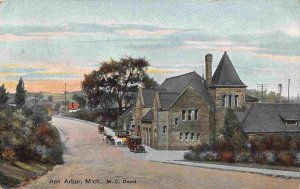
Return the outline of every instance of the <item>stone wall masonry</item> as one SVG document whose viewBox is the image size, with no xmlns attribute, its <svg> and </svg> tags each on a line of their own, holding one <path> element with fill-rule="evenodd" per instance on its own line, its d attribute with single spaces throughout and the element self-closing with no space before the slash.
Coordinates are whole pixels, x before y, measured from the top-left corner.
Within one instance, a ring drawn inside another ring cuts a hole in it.
<svg viewBox="0 0 300 189">
<path fill-rule="evenodd" d="M 167 150 L 168 148 L 168 138 L 169 130 L 168 132 L 169 127 L 169 123 L 168 116 L 169 112 L 167 111 L 159 111 L 158 114 L 157 131 L 157 148 L 159 149 L 163 149 Z M 166 126 L 166 133 L 163 133 L 163 127 Z"/>
<path fill-rule="evenodd" d="M 190 146 L 196 146 L 208 140 L 210 131 L 209 132 L 210 118 L 210 109 L 204 98 L 191 88 L 188 88 L 182 95 L 174 104 L 170 110 L 170 115 L 169 119 L 170 123 L 169 132 L 169 149 L 176 150 L 186 150 Z M 192 115 L 192 120 L 187 120 L 182 120 L 182 110 L 186 110 L 186 119 L 187 119 L 188 111 L 189 110 L 195 111 L 193 110 L 198 109 L 198 119 L 196 120 L 194 119 L 194 115 Z M 175 117 L 179 118 L 178 119 L 178 126 L 175 125 Z M 185 133 L 189 133 L 187 141 L 185 138 Z M 191 139 L 191 133 L 194 133 L 194 140 Z M 200 133 L 200 138 L 201 139 L 197 140 L 197 134 Z M 182 139 L 180 139 L 180 133 L 182 133 Z"/>
</svg>

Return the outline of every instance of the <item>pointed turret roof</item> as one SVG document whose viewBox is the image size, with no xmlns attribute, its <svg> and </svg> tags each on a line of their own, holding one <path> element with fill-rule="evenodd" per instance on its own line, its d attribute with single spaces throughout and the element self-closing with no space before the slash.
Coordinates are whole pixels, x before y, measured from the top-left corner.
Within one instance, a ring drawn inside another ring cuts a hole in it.
<svg viewBox="0 0 300 189">
<path fill-rule="evenodd" d="M 215 72 L 212 79 L 212 84 L 217 87 L 219 86 L 222 87 L 247 87 L 241 80 L 238 75 L 235 69 L 228 56 L 226 51 L 225 51 Z"/>
</svg>

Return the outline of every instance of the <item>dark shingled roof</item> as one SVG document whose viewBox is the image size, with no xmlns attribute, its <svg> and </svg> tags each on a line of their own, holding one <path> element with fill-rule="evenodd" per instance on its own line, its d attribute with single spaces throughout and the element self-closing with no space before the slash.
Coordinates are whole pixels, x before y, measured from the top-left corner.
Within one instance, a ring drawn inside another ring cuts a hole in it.
<svg viewBox="0 0 300 189">
<path fill-rule="evenodd" d="M 161 107 L 162 110 L 167 110 L 169 109 L 171 105 L 176 99 L 180 94 L 181 93 L 163 92 L 159 92 L 159 95 Z"/>
<path fill-rule="evenodd" d="M 123 118 L 127 117 L 127 115 L 131 112 L 133 114 L 135 114 L 135 108 L 133 105 L 128 108 L 127 109 L 119 118 L 120 119 L 125 119 Z"/>
<path fill-rule="evenodd" d="M 215 72 L 214 73 L 212 80 L 212 84 L 215 86 L 234 87 L 247 87 L 240 79 L 236 71 L 227 54 L 226 51 L 225 51 Z"/>
<path fill-rule="evenodd" d="M 205 83 L 203 78 L 195 72 L 192 72 L 174 77 L 168 78 L 162 83 L 159 89 L 162 91 L 163 90 L 168 91 L 166 92 L 174 93 L 172 97 L 167 98 L 168 101 L 175 96 L 175 93 L 178 93 L 178 95 L 189 85 L 200 94 L 201 94 L 212 109 L 214 109 L 214 103 L 211 95 Z M 161 102 L 163 102 L 163 99 L 161 99 Z M 176 99 L 175 97 L 174 100 Z"/>
<path fill-rule="evenodd" d="M 247 95 L 245 95 L 245 101 L 248 102 L 257 102 L 260 100 L 258 98 Z"/>
<path fill-rule="evenodd" d="M 285 122 L 287 120 L 300 120 L 300 104 L 268 104 L 258 103 L 247 111 L 243 112 L 236 112 L 237 117 L 241 123 L 244 132 L 249 133 L 290 133 L 295 132 L 300 133 L 300 125 L 286 125 Z"/>
<path fill-rule="evenodd" d="M 152 120 L 152 111 L 150 110 L 143 116 L 142 121 L 143 122 L 150 122 L 151 124 Z"/>
<path fill-rule="evenodd" d="M 153 100 L 155 92 L 155 90 L 142 89 L 143 99 L 144 99 L 145 107 L 151 107 L 152 105 Z"/>
</svg>

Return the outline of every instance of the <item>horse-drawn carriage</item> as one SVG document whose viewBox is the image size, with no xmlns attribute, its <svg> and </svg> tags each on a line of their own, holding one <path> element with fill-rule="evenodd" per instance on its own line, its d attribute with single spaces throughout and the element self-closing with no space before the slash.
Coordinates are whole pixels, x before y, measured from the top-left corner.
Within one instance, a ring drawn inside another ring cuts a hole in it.
<svg viewBox="0 0 300 189">
<path fill-rule="evenodd" d="M 127 143 L 127 137 L 130 136 L 129 131 L 123 130 L 116 130 L 115 132 L 114 130 L 115 136 L 115 138 L 114 136 L 116 146 L 120 144 L 121 145 L 125 146 Z"/>
<path fill-rule="evenodd" d="M 104 126 L 99 124 L 98 126 L 98 130 L 99 134 L 104 134 L 105 132 Z"/>
<path fill-rule="evenodd" d="M 129 148 L 131 152 L 136 152 L 134 153 L 140 152 L 144 152 L 145 154 L 145 147 L 141 144 L 142 142 L 142 138 L 139 136 L 131 135 L 133 136 L 128 136 L 127 138 L 127 142 L 128 148 Z"/>
</svg>

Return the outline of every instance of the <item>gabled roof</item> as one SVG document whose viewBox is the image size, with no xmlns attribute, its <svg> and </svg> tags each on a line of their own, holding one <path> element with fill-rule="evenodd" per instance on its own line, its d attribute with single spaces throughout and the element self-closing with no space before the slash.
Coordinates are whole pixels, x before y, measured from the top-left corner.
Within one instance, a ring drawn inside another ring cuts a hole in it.
<svg viewBox="0 0 300 189">
<path fill-rule="evenodd" d="M 161 91 L 160 93 L 159 91 L 159 96 L 161 108 L 163 110 L 168 110 L 173 102 L 175 101 L 180 94 L 180 93 L 171 92 Z"/>
<path fill-rule="evenodd" d="M 222 57 L 216 70 L 214 73 L 212 80 L 212 85 L 218 87 L 218 86 L 221 87 L 247 87 L 241 80 L 238 75 L 226 52 L 226 50 Z"/>
<path fill-rule="evenodd" d="M 237 117 L 241 123 L 242 129 L 243 127 L 244 132 L 249 133 L 288 133 L 295 132 L 300 133 L 300 125 L 286 125 L 285 120 L 300 120 L 300 104 L 272 104 L 258 103 L 251 108 L 247 111 L 243 112 L 236 112 Z"/>
<path fill-rule="evenodd" d="M 127 109 L 119 118 L 120 119 L 124 119 L 126 117 L 128 117 L 126 116 L 130 114 L 128 113 L 132 113 L 134 116 L 135 112 L 135 108 L 133 105 L 128 108 Z"/>
<path fill-rule="evenodd" d="M 175 93 L 171 96 L 169 97 L 168 98 L 166 94 L 167 101 L 174 97 L 176 92 L 179 95 L 187 86 L 191 86 L 194 89 L 201 95 L 202 95 L 211 108 L 214 109 L 214 103 L 211 95 L 205 83 L 203 78 L 194 71 L 195 72 L 190 72 L 185 74 L 174 77 L 168 78 L 162 83 L 159 89 L 163 92 L 164 91 L 171 93 Z M 160 102 L 163 102 L 162 98 Z M 174 100 L 176 99 L 175 97 Z"/>
<path fill-rule="evenodd" d="M 142 89 L 142 93 L 145 107 L 151 107 L 152 105 L 155 92 L 155 90 Z"/>
<path fill-rule="evenodd" d="M 152 111 L 150 110 L 143 116 L 142 121 L 143 122 L 147 122 L 151 123 L 152 121 Z"/>
<path fill-rule="evenodd" d="M 191 78 L 195 76 L 196 72 L 190 72 L 185 74 L 184 74 L 173 77 L 167 78 L 165 80 L 161 85 L 159 88 L 159 89 L 163 89 L 169 92 L 175 92 L 179 93 L 184 89 L 191 79 Z M 202 81 L 201 82 L 202 84 Z"/>
</svg>

